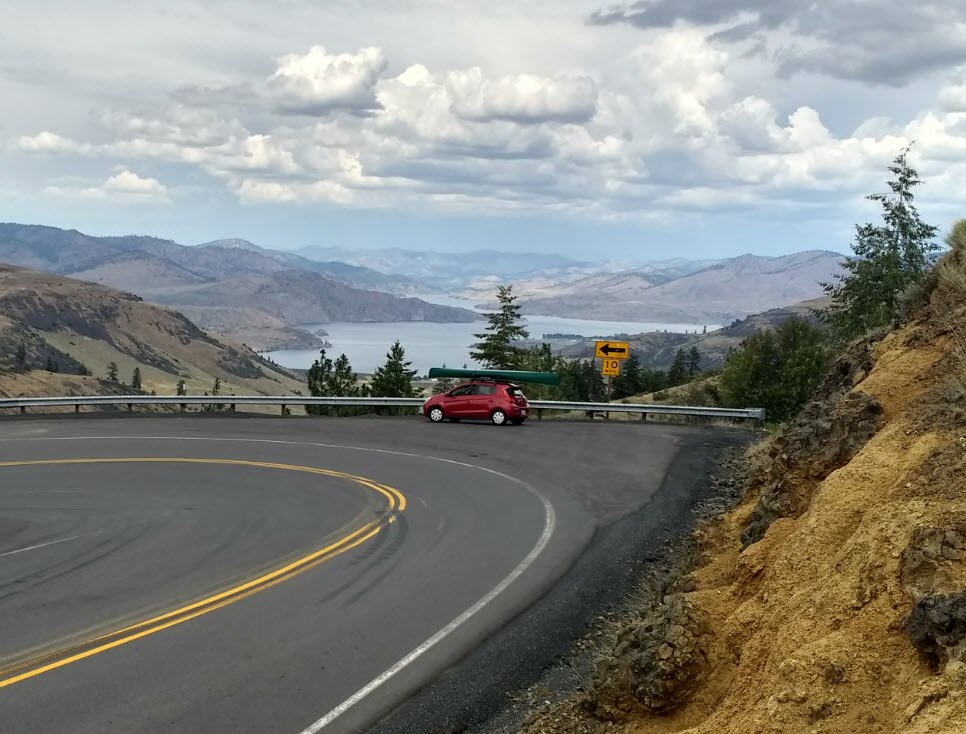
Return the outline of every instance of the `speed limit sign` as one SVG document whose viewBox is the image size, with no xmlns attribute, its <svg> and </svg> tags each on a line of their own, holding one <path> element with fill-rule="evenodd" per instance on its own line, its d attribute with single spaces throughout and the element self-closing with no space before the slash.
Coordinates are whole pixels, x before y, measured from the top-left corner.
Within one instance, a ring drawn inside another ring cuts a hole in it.
<svg viewBox="0 0 966 734">
<path fill-rule="evenodd" d="M 618 359 L 607 358 L 602 360 L 601 365 L 601 373 L 605 376 L 620 376 L 620 360 Z"/>
</svg>

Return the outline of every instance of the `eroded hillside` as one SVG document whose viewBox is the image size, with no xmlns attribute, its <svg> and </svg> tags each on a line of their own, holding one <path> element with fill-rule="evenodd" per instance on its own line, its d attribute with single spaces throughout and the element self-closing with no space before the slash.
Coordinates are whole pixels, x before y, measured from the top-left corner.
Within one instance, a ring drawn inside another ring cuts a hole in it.
<svg viewBox="0 0 966 734">
<path fill-rule="evenodd" d="M 931 275 L 904 325 L 856 344 L 841 358 L 815 401 L 795 421 L 751 456 L 750 478 L 741 505 L 697 533 L 703 560 L 697 569 L 651 607 L 639 610 L 618 632 L 614 648 L 600 660 L 592 687 L 562 705 L 536 715 L 526 732 L 745 734 L 756 732 L 916 732 L 966 732 L 966 227 L 961 226 L 953 240 L 955 248 Z"/>
<path fill-rule="evenodd" d="M 214 338 L 198 328 L 180 313 L 144 302 L 136 296 L 91 283 L 0 264 L 0 392 L 8 396 L 24 394 L 63 394 L 60 390 L 75 387 L 75 392 L 104 392 L 104 386 L 97 381 L 107 376 L 109 363 L 117 364 L 119 380 L 129 382 L 136 366 L 142 372 L 143 390 L 171 394 L 179 380 L 184 380 L 190 393 L 199 394 L 211 389 L 217 377 L 225 393 L 287 394 L 303 385 L 279 371 L 246 348 Z M 58 376 L 42 368 L 51 366 L 59 372 Z"/>
</svg>

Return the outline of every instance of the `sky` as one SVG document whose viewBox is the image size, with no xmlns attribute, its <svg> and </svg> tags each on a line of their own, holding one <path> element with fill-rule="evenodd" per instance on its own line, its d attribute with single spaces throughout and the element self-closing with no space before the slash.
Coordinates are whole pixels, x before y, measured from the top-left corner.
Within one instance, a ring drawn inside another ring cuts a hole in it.
<svg viewBox="0 0 966 734">
<path fill-rule="evenodd" d="M 480 248 L 558 253 L 586 260 L 726 257 L 747 252 L 772 256 L 804 249 L 848 250 L 855 224 L 878 216 L 864 195 L 885 190 L 886 166 L 906 145 L 924 181 L 917 198 L 926 220 L 946 230 L 966 209 L 966 0 L 822 0 L 641 0 L 612 4 L 566 0 L 435 0 L 167 0 L 163 3 L 134 0 L 0 0 L 0 221 L 50 224 L 96 234 L 151 234 L 191 244 L 232 236 L 283 249 L 312 245 L 464 251 Z"/>
</svg>

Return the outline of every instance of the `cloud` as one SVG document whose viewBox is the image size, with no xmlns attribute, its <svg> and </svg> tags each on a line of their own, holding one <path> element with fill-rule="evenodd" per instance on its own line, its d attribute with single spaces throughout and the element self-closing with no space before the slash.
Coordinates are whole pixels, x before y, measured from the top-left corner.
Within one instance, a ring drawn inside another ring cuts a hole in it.
<svg viewBox="0 0 966 734">
<path fill-rule="evenodd" d="M 71 198 L 124 202 L 165 203 L 170 201 L 167 188 L 158 179 L 143 177 L 125 168 L 96 186 L 78 187 L 49 186 L 45 189 L 46 193 Z"/>
<path fill-rule="evenodd" d="M 952 112 L 966 112 L 966 67 L 962 67 L 953 75 L 941 89 L 939 95 L 939 101 L 940 105 L 944 110 Z"/>
<path fill-rule="evenodd" d="M 278 114 L 320 116 L 336 111 L 347 111 L 362 115 L 379 109 L 375 94 L 376 84 L 388 65 L 382 50 L 374 47 L 363 48 L 355 53 L 330 54 L 323 45 L 314 45 L 305 54 L 291 53 L 281 57 L 273 74 L 262 81 L 215 87 L 188 87 L 179 91 L 177 97 L 186 104 L 202 107 L 217 104 L 247 108 L 258 106 L 268 107 Z"/>
<path fill-rule="evenodd" d="M 821 2 L 802 2 L 798 0 L 724 0 L 638 0 L 633 2 L 600 9 L 591 14 L 588 21 L 591 25 L 628 24 L 646 30 L 669 29 L 682 22 L 707 28 L 714 40 L 729 43 L 753 42 L 752 52 L 764 58 L 776 60 L 782 73 L 812 72 L 840 78 L 894 86 L 903 85 L 926 74 L 966 62 L 966 16 L 961 0 L 920 0 L 914 3 L 899 3 L 894 0 L 825 0 Z"/>
<path fill-rule="evenodd" d="M 61 153 L 81 150 L 85 147 L 74 141 L 49 131 L 43 131 L 33 136 L 21 136 L 15 143 L 14 147 L 22 151 L 36 153 Z"/>
<path fill-rule="evenodd" d="M 930 108 L 912 112 L 904 119 L 870 118 L 850 132 L 835 131 L 818 103 L 797 104 L 768 95 L 776 76 L 746 74 L 747 60 L 738 49 L 709 37 L 708 30 L 677 24 L 616 58 L 608 70 L 585 74 L 524 71 L 489 73 L 481 66 L 433 69 L 418 62 L 392 77 L 381 51 L 334 55 L 320 49 L 281 57 L 275 76 L 222 88 L 234 95 L 232 105 L 216 95 L 137 108 L 111 110 L 100 117 L 102 129 L 83 143 L 51 131 L 16 139 L 16 151 L 50 158 L 82 152 L 87 159 L 107 159 L 123 166 L 117 175 L 97 185 L 52 188 L 51 193 L 109 200 L 166 200 L 170 194 L 160 182 L 131 173 L 134 166 L 159 161 L 186 177 L 199 172 L 244 203 L 266 207 L 318 203 L 403 210 L 432 207 L 479 213 L 540 212 L 604 219 L 652 220 L 741 206 L 743 211 L 812 211 L 816 205 L 846 207 L 882 181 L 884 166 L 904 146 L 915 139 L 914 157 L 926 173 L 944 182 L 947 198 L 961 193 L 966 175 L 966 113 L 960 108 L 963 71 L 952 74 Z M 278 110 L 282 99 L 300 99 L 317 116 Z"/>
<path fill-rule="evenodd" d="M 462 118 L 481 121 L 492 120 L 504 120 L 523 124 L 545 122 L 580 123 L 589 121 L 596 114 L 597 90 L 593 80 L 585 76 L 566 76 L 546 77 L 530 74 L 508 74 L 492 78 L 485 78 L 480 68 L 475 67 L 465 71 L 449 73 L 446 84 L 453 101 L 451 107 L 454 113 Z"/>
</svg>

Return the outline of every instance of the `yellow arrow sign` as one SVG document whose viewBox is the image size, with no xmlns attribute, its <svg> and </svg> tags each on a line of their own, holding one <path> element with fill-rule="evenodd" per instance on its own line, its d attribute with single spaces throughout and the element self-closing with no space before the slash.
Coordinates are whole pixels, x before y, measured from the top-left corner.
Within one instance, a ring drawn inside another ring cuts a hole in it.
<svg viewBox="0 0 966 734">
<path fill-rule="evenodd" d="M 596 341 L 595 358 L 602 359 L 611 359 L 624 360 L 628 358 L 630 353 L 628 342 L 612 341 Z"/>
</svg>

